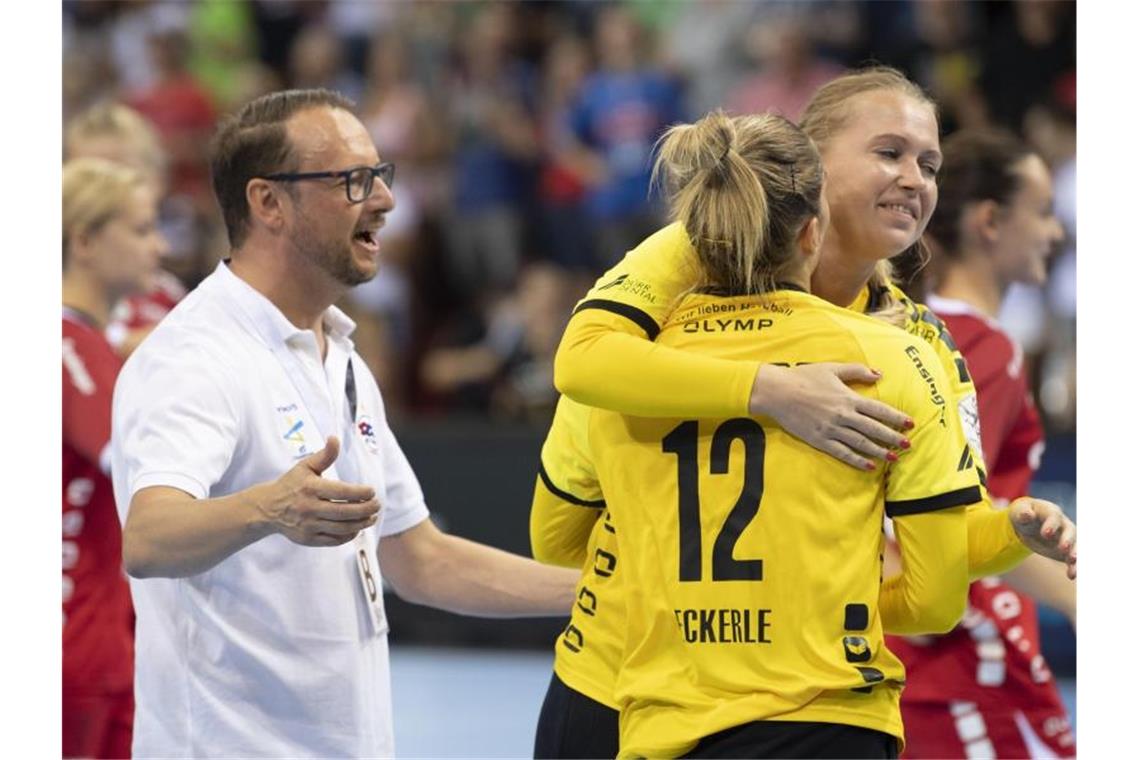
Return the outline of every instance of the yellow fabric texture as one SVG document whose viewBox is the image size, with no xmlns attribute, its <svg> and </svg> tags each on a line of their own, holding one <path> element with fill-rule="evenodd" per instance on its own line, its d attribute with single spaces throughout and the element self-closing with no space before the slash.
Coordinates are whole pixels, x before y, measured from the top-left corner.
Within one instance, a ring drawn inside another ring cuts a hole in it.
<svg viewBox="0 0 1140 760">
<path fill-rule="evenodd" d="M 908 621 L 935 631 L 963 611 L 967 582 L 964 507 L 980 497 L 975 469 L 957 467 L 965 440 L 944 399 L 947 380 L 931 347 L 891 327 L 802 293 L 785 291 L 759 299 L 686 296 L 658 339 L 663 345 L 727 358 L 779 362 L 859 361 L 883 368 L 885 380 L 861 391 L 902 409 L 916 420 L 914 449 L 889 468 L 860 473 L 775 428 L 749 418 L 687 420 L 630 417 L 599 410 L 590 411 L 589 448 L 616 532 L 625 604 L 624 654 L 614 695 L 621 708 L 621 756 L 668 757 L 686 752 L 701 737 L 748 721 L 766 719 L 838 722 L 903 735 L 897 704 L 903 678 L 902 664 L 883 645 L 883 619 L 879 606 L 883 514 L 893 512 L 899 524 L 918 524 L 903 538 L 905 571 L 913 582 L 897 599 Z"/>
</svg>

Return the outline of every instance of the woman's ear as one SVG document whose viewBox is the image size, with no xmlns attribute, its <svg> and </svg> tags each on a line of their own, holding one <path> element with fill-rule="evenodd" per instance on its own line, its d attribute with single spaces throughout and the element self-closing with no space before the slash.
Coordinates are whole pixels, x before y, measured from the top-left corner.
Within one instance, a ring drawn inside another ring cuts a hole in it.
<svg viewBox="0 0 1140 760">
<path fill-rule="evenodd" d="M 997 241 L 1003 209 L 995 200 L 983 200 L 972 204 L 963 215 L 962 222 L 966 239 L 972 236 L 985 243 L 992 244 Z"/>
<path fill-rule="evenodd" d="M 90 230 L 84 230 L 68 236 L 68 248 L 67 259 L 70 264 L 74 264 L 87 261 L 91 255 L 92 245 L 94 236 Z"/>
<path fill-rule="evenodd" d="M 801 229 L 797 240 L 801 253 L 806 256 L 811 256 L 816 254 L 822 246 L 824 231 L 823 225 L 818 216 L 813 216 L 807 221 L 806 221 Z"/>
</svg>

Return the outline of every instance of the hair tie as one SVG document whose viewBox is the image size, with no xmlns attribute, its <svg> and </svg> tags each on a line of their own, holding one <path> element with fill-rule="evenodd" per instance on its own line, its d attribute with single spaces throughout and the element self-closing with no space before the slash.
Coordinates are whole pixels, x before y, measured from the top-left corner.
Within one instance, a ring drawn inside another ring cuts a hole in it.
<svg viewBox="0 0 1140 760">
<path fill-rule="evenodd" d="M 732 148 L 731 143 L 729 143 L 726 147 L 724 152 L 718 160 L 718 164 L 722 163 L 727 157 Z"/>
</svg>

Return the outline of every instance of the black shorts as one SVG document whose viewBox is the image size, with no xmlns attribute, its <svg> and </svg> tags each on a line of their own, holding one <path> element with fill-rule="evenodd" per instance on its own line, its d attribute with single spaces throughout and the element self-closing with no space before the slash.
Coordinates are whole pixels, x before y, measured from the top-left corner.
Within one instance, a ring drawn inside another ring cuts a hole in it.
<svg viewBox="0 0 1140 760">
<path fill-rule="evenodd" d="M 552 678 L 540 712 L 536 734 L 534 758 L 615 758 L 618 751 L 618 712 L 568 687 L 554 674 Z"/>
<path fill-rule="evenodd" d="M 886 733 L 870 729 L 835 723 L 781 721 L 755 721 L 730 728 L 703 738 L 686 757 L 697 758 L 881 758 L 893 760 L 898 757 L 898 745 L 895 737 Z"/>
</svg>

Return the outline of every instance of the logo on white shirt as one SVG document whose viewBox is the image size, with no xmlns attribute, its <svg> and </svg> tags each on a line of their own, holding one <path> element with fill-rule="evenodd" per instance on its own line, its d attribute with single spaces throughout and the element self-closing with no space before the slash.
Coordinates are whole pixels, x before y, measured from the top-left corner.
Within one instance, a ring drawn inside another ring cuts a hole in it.
<svg viewBox="0 0 1140 760">
<path fill-rule="evenodd" d="M 295 404 L 288 407 L 277 407 L 282 416 L 285 428 L 282 438 L 289 443 L 292 450 L 293 459 L 297 459 L 313 453 L 308 449 L 304 433 L 304 420 L 296 418 L 293 414 L 283 411 L 285 409 L 296 410 Z"/>
<path fill-rule="evenodd" d="M 367 415 L 361 415 L 356 424 L 357 430 L 366 446 L 373 454 L 379 454 L 379 443 L 375 431 L 375 427 L 371 418 Z"/>
</svg>

